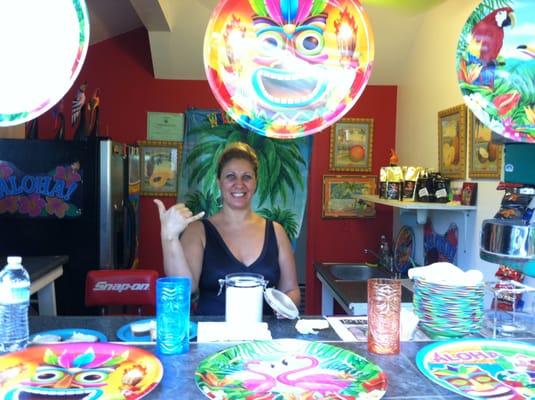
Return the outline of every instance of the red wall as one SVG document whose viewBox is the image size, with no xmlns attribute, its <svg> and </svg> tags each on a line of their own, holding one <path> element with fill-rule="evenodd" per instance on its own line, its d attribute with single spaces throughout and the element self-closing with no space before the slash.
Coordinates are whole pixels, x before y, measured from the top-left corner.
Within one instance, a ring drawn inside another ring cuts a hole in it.
<svg viewBox="0 0 535 400">
<path fill-rule="evenodd" d="M 322 206 L 323 174 L 335 174 L 329 170 L 329 156 L 330 134 L 326 130 L 314 136 L 314 147 L 309 178 L 307 255 L 306 296 L 306 314 L 321 314 L 321 285 L 314 272 L 313 262 L 337 262 L 376 261 L 363 253 L 365 247 L 377 251 L 380 234 L 385 233 L 390 239 L 392 235 L 392 208 L 377 206 L 377 217 L 368 219 L 321 219 Z M 389 164 L 390 148 L 395 148 L 396 97 L 397 91 L 396 86 L 368 86 L 356 104 L 346 117 L 374 118 L 374 126 L 372 161 L 372 175 L 378 176 L 380 167 Z"/>
<path fill-rule="evenodd" d="M 206 81 L 166 80 L 154 80 L 147 31 L 139 29 L 89 47 L 85 64 L 77 80 L 65 97 L 65 117 L 69 122 L 71 102 L 81 82 L 88 81 L 86 95 L 88 100 L 96 87 L 100 88 L 101 98 L 100 121 L 100 136 L 110 136 L 116 140 L 131 144 L 146 139 L 146 120 L 148 111 L 168 112 L 184 112 L 188 107 L 203 108 L 217 108 L 217 104 Z M 386 232 L 391 237 L 392 216 L 388 209 L 378 209 L 377 217 L 372 219 L 358 219 L 326 220 L 321 218 L 322 176 L 328 174 L 330 129 L 315 135 L 314 140 L 309 183 L 307 265 L 307 313 L 320 313 L 319 281 L 314 277 L 312 265 L 314 261 L 364 261 L 363 248 L 368 247 L 376 249 L 379 235 Z M 373 157 L 373 174 L 378 175 L 379 167 L 388 163 L 390 147 L 394 147 L 395 136 L 396 86 L 368 86 L 357 104 L 347 116 L 374 118 Z M 140 267 L 152 268 L 162 272 L 162 260 L 159 236 L 159 223 L 157 213 L 151 197 L 142 197 L 140 207 L 141 216 L 140 247 Z M 40 138 L 51 138 L 55 135 L 50 112 L 39 119 Z M 69 141 L 73 135 L 72 128 L 68 125 L 66 135 Z M 168 206 L 175 202 L 173 198 L 163 198 Z"/>
</svg>

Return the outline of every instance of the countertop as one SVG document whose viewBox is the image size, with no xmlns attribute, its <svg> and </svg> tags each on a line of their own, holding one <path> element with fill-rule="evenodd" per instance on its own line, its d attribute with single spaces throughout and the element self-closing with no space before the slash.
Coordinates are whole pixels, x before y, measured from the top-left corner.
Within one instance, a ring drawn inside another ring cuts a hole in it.
<svg viewBox="0 0 535 400">
<path fill-rule="evenodd" d="M 433 383 L 423 376 L 415 365 L 416 353 L 430 342 L 401 342 L 401 354 L 392 356 L 379 356 L 367 352 L 367 343 L 341 342 L 336 334 L 331 328 L 321 331 L 319 335 L 299 335 L 294 327 L 296 321 L 278 320 L 272 317 L 265 319 L 275 339 L 284 338 L 291 338 L 324 342 L 350 350 L 366 358 L 381 367 L 386 373 L 388 380 L 388 386 L 387 391 L 383 399 L 459 399 L 463 398 Z M 194 378 L 195 371 L 200 361 L 216 352 L 237 344 L 236 342 L 219 342 L 217 343 L 192 343 L 189 352 L 181 355 L 159 356 L 164 368 L 164 375 L 160 384 L 144 398 L 148 400 L 181 398 L 190 400 L 206 399 L 197 387 Z M 115 332 L 121 326 L 135 319 L 131 317 L 30 317 L 30 324 L 31 332 L 36 333 L 47 329 L 70 328 L 79 327 L 97 329 L 107 334 L 111 340 L 115 340 Z M 155 351 L 155 346 L 139 346 L 151 351 Z M 218 320 L 212 317 L 206 320 Z M 179 392 L 181 397 L 176 397 Z"/>
<path fill-rule="evenodd" d="M 22 256 L 22 264 L 28 272 L 30 276 L 30 280 L 33 282 L 37 280 L 55 268 L 59 266 L 63 265 L 68 262 L 69 258 L 67 255 L 58 255 L 54 256 Z M 7 264 L 7 256 L 0 256 L 0 266 L 4 267 L 3 266 Z"/>
</svg>

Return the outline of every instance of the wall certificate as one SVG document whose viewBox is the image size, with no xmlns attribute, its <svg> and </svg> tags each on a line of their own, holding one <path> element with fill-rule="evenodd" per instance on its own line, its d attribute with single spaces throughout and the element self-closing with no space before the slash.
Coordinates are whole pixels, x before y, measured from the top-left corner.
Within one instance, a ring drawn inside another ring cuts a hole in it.
<svg viewBox="0 0 535 400">
<path fill-rule="evenodd" d="M 147 112 L 147 140 L 170 141 L 183 141 L 184 125 L 184 114 L 180 113 Z"/>
</svg>

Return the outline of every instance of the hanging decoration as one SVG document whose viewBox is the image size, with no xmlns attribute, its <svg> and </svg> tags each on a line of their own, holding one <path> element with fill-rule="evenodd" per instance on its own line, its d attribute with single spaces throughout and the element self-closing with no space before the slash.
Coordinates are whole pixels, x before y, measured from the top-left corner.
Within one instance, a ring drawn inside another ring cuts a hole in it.
<svg viewBox="0 0 535 400">
<path fill-rule="evenodd" d="M 89 18 L 85 0 L 60 0 L 50 1 L 18 0 L 0 2 L 0 37 L 5 38 L 2 42 L 2 63 L 0 67 L 0 127 L 18 125 L 36 118 L 50 109 L 65 95 L 77 77 L 83 65 L 89 43 Z"/>
<path fill-rule="evenodd" d="M 221 0 L 212 15 L 206 31 L 204 45 L 204 65 L 209 84 L 217 100 L 223 109 L 242 126 L 259 134 L 276 138 L 296 138 L 321 131 L 335 122 L 348 112 L 356 102 L 367 84 L 372 70 L 374 54 L 374 41 L 370 23 L 362 6 L 355 0 Z"/>
<path fill-rule="evenodd" d="M 535 45 L 532 27 L 535 23 L 535 2 L 531 0 L 484 0 L 475 9 L 464 26 L 458 42 L 456 64 L 459 85 L 465 101 L 473 113 L 482 123 L 505 139 L 520 142 L 535 143 Z"/>
</svg>

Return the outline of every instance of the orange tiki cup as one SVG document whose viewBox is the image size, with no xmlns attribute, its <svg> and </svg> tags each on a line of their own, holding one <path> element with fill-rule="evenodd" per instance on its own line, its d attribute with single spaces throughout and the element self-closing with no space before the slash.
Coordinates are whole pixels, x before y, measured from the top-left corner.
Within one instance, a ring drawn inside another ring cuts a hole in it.
<svg viewBox="0 0 535 400">
<path fill-rule="evenodd" d="M 367 283 L 368 305 L 368 351 L 377 354 L 398 354 L 400 350 L 400 324 L 401 290 L 401 281 L 396 279 L 378 279 L 369 279 Z"/>
</svg>

